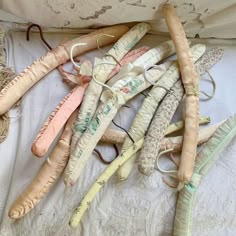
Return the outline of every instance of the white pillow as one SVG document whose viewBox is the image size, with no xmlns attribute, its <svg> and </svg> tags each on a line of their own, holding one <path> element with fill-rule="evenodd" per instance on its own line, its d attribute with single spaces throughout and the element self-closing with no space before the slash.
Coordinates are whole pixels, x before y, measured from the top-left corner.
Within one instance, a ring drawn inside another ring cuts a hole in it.
<svg viewBox="0 0 236 236">
<path fill-rule="evenodd" d="M 154 32 L 166 32 L 166 26 L 161 14 L 159 7 L 164 1 L 160 0 L 88 0 L 39 0 L 35 1 L 27 0 L 2 0 L 0 7 L 5 10 L 29 22 L 36 23 L 46 27 L 66 27 L 87 28 L 124 23 L 129 22 L 146 21 L 151 22 Z M 235 25 L 236 27 L 236 9 L 235 0 L 229 0 L 225 1 L 219 0 L 174 0 L 170 2 L 176 7 L 178 15 L 180 16 L 188 36 L 194 37 L 197 33 L 201 37 L 208 37 L 231 38 L 236 37 Z"/>
</svg>

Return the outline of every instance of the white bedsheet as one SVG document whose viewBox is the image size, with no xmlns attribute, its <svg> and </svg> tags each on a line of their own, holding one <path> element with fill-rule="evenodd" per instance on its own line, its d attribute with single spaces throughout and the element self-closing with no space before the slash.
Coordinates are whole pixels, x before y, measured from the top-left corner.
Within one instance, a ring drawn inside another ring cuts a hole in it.
<svg viewBox="0 0 236 236">
<path fill-rule="evenodd" d="M 71 189 L 66 189 L 61 179 L 47 196 L 28 214 L 21 220 L 13 222 L 6 216 L 11 204 L 22 191 L 31 181 L 45 160 L 34 157 L 30 150 L 32 142 L 44 121 L 53 109 L 66 94 L 68 90 L 67 86 L 62 83 L 59 73 L 54 70 L 27 93 L 22 100 L 20 106 L 10 111 L 11 121 L 10 131 L 6 141 L 0 145 L 0 236 L 63 236 L 67 235 L 100 236 L 116 236 L 120 235 L 131 236 L 170 236 L 172 231 L 177 192 L 164 184 L 162 180 L 163 175 L 157 171 L 150 177 L 145 177 L 138 173 L 137 168 L 133 170 L 131 177 L 125 182 L 117 182 L 116 175 L 112 177 L 97 196 L 84 216 L 81 225 L 75 230 L 71 230 L 68 225 L 68 220 L 73 210 L 78 204 L 92 183 L 105 167 L 93 154 L 83 174 L 76 185 Z M 221 155 L 220 159 L 211 170 L 209 174 L 203 179 L 197 195 L 197 200 L 193 216 L 193 235 L 221 236 L 236 235 L 236 219 L 235 215 L 236 205 L 236 138 L 232 143 Z M 201 114 L 210 116 L 213 124 L 228 117 L 236 111 L 235 73 L 236 63 L 236 46 L 234 40 L 222 41 L 212 40 L 206 42 L 210 46 L 218 45 L 226 49 L 223 58 L 210 72 L 217 85 L 215 97 L 210 101 L 200 103 Z M 25 34 L 20 32 L 12 32 L 7 39 L 8 65 L 13 66 L 18 74 L 20 72 L 37 58 L 46 53 L 46 49 L 40 41 L 37 34 L 33 34 L 29 43 L 25 39 Z M 133 118 L 144 96 L 140 95 L 130 103 L 131 109 L 123 108 L 114 120 L 125 128 L 129 127 Z M 58 34 L 47 34 L 45 36 L 52 46 L 56 46 L 61 40 L 72 37 L 72 35 Z M 139 45 L 153 46 L 164 40 L 163 37 L 147 35 Z M 114 151 L 109 147 L 99 145 L 99 148 L 106 158 L 114 156 Z M 204 81 L 200 83 L 201 90 L 211 91 L 211 85 Z M 86 57 L 92 58 L 95 54 L 101 56 L 97 51 L 86 55 Z"/>
</svg>

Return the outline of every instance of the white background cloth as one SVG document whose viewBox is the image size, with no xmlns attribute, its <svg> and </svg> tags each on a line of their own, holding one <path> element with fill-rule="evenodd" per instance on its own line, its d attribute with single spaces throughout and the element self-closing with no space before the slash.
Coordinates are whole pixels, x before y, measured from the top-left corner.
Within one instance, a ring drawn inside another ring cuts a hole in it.
<svg viewBox="0 0 236 236">
<path fill-rule="evenodd" d="M 165 185 L 162 180 L 163 175 L 157 171 L 150 177 L 145 177 L 138 173 L 137 168 L 133 170 L 129 179 L 124 182 L 117 182 L 116 175 L 112 177 L 97 196 L 84 216 L 82 222 L 77 230 L 71 230 L 68 225 L 68 220 L 71 214 L 91 185 L 105 167 L 93 154 L 78 182 L 71 190 L 66 190 L 61 179 L 47 196 L 28 214 L 21 220 L 13 222 L 7 217 L 9 207 L 26 186 L 30 183 L 45 160 L 34 157 L 30 150 L 32 142 L 41 126 L 50 113 L 68 92 L 67 86 L 62 83 L 59 73 L 54 70 L 29 91 L 23 98 L 19 107 L 11 110 L 10 114 L 12 117 L 9 136 L 5 142 L 0 145 L 0 236 L 54 236 L 76 235 L 91 236 L 116 236 L 120 235 L 131 236 L 167 236 L 171 235 L 177 194 L 175 190 Z M 197 196 L 197 200 L 193 218 L 193 236 L 211 236 L 236 236 L 236 220 L 235 216 L 236 204 L 236 138 L 231 145 L 222 153 L 221 158 L 202 181 Z M 236 96 L 235 88 L 236 48 L 234 40 L 207 40 L 209 46 L 219 45 L 225 49 L 223 58 L 210 72 L 216 82 L 217 86 L 215 97 L 210 102 L 200 102 L 201 115 L 210 115 L 213 124 L 228 117 L 235 112 Z M 8 65 L 13 66 L 18 73 L 47 51 L 40 41 L 38 34 L 32 34 L 30 43 L 25 40 L 25 33 L 19 32 L 12 32 L 7 39 Z M 123 127 L 128 128 L 144 96 L 140 95 L 130 103 L 131 109 L 123 108 L 114 120 Z M 46 34 L 45 37 L 53 47 L 66 38 L 75 37 L 75 35 L 55 34 Z M 138 46 L 143 45 L 154 46 L 166 39 L 162 37 L 147 35 Z M 106 158 L 112 157 L 115 151 L 103 145 L 98 147 Z M 201 90 L 211 92 L 211 87 L 210 83 L 202 81 L 200 85 Z M 93 52 L 85 55 L 86 58 L 92 58 L 96 55 L 101 56 L 100 52 Z"/>
<path fill-rule="evenodd" d="M 131 22 L 146 21 L 151 23 L 153 32 L 167 32 L 166 26 L 159 8 L 166 0 L 91 0 L 39 0 L 35 1 L 27 0 L 2 0 L 0 3 L 1 8 L 29 22 L 36 23 L 48 27 L 87 28 Z M 187 34 L 192 37 L 198 34 L 202 37 L 235 38 L 236 34 L 235 30 L 236 26 L 236 5 L 235 0 L 229 0 L 225 1 L 219 0 L 171 0 L 167 2 L 171 2 L 176 8 L 177 12 L 181 19 Z"/>
</svg>

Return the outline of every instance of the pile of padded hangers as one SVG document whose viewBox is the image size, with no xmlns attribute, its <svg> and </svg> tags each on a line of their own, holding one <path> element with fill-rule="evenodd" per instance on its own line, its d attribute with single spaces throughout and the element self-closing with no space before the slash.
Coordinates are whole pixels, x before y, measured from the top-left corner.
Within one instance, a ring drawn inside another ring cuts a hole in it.
<svg viewBox="0 0 236 236">
<path fill-rule="evenodd" d="M 141 173 L 149 177 L 156 169 L 178 180 L 178 186 L 179 194 L 175 216 L 174 227 L 174 235 L 182 236 L 191 234 L 191 219 L 195 196 L 203 175 L 205 175 L 218 157 L 218 153 L 224 149 L 236 134 L 236 117 L 234 116 L 218 124 L 199 130 L 199 124 L 210 121 L 207 117 L 199 117 L 199 94 L 198 85 L 200 76 L 207 72 L 221 57 L 223 53 L 221 49 L 215 48 L 206 50 L 205 45 L 199 44 L 190 47 L 179 19 L 171 5 L 163 5 L 163 12 L 169 31 L 172 40 L 164 42 L 154 48 L 144 47 L 132 50 L 135 45 L 151 28 L 147 23 L 139 23 L 130 29 L 122 25 L 103 28 L 54 48 L 27 68 L 7 84 L 0 93 L 0 114 L 4 114 L 33 86 L 48 73 L 56 68 L 60 71 L 64 78 L 73 88 L 67 96 L 62 100 L 43 125 L 32 145 L 32 153 L 40 158 L 45 155 L 59 132 L 64 129 L 57 144 L 33 181 L 18 198 L 13 204 L 9 211 L 9 217 L 13 219 L 19 219 L 32 210 L 49 191 L 63 173 L 65 185 L 69 187 L 73 186 L 82 174 L 87 162 L 99 141 L 122 145 L 120 153 L 108 166 L 90 188 L 79 205 L 72 214 L 69 224 L 73 227 L 77 227 L 90 204 L 98 192 L 109 179 L 115 173 L 122 182 L 129 177 L 136 159 L 138 159 L 138 168 Z M 113 130 L 108 127 L 120 108 L 137 95 L 150 88 L 128 131 Z M 181 152 L 181 156 L 176 170 L 164 170 L 159 163 L 159 157 L 164 153 Z M 101 59 L 95 57 L 94 64 L 85 59 L 80 65 L 73 59 L 84 53 L 97 47 L 104 54 Z M 185 121 L 169 124 L 179 104 L 184 98 Z M 64 71 L 62 67 L 70 59 L 77 71 L 76 75 Z M 183 136 L 167 137 L 165 135 L 184 127 Z M 115 43 L 111 49 L 105 54 L 100 47 Z M 176 52 L 177 57 L 176 61 L 166 59 Z M 109 86 L 105 83 L 112 78 L 113 85 Z M 197 146 L 204 143 L 201 149 L 197 154 Z M 135 154 L 141 150 L 140 156 Z"/>
</svg>

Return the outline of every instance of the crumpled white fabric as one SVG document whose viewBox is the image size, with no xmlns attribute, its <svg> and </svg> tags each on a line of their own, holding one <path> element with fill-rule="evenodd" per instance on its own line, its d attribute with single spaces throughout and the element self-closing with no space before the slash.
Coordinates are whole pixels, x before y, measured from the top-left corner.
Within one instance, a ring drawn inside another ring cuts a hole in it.
<svg viewBox="0 0 236 236">
<path fill-rule="evenodd" d="M 33 156 L 30 151 L 30 146 L 37 133 L 44 121 L 56 105 L 68 92 L 66 85 L 62 83 L 59 73 L 55 70 L 30 90 L 22 100 L 20 107 L 11 111 L 10 115 L 16 118 L 11 119 L 10 133 L 6 141 L 0 145 L 0 230 L 0 236 L 65 236 L 73 235 L 90 236 L 115 236 L 119 235 L 134 236 L 171 236 L 172 232 L 174 212 L 177 194 L 175 190 L 171 189 L 162 182 L 163 175 L 157 171 L 149 178 L 140 175 L 135 167 L 128 181 L 118 182 L 115 176 L 110 179 L 101 192 L 97 195 L 90 208 L 84 216 L 80 226 L 74 232 L 69 228 L 68 221 L 74 208 L 80 201 L 90 186 L 105 167 L 93 154 L 84 172 L 78 183 L 70 190 L 65 190 L 62 178 L 39 205 L 21 220 L 13 222 L 8 219 L 7 213 L 11 204 L 33 178 L 46 158 L 39 159 Z M 232 143 L 223 153 L 207 176 L 203 178 L 197 196 L 196 207 L 193 216 L 193 236 L 234 236 L 236 232 L 235 208 L 236 204 L 236 138 Z M 236 49 L 234 40 L 229 41 L 208 40 L 208 45 L 221 46 L 226 50 L 222 59 L 210 72 L 217 84 L 215 97 L 208 102 L 200 102 L 201 115 L 210 115 L 212 125 L 236 112 L 235 74 L 236 62 Z M 11 36 L 7 41 L 8 65 L 15 67 L 17 74 L 34 60 L 44 54 L 47 50 L 41 42 L 38 34 L 32 34 L 30 42 L 25 41 L 25 34 L 21 32 L 12 32 Z M 130 109 L 124 107 L 115 118 L 116 123 L 128 129 L 144 97 L 140 95 L 129 103 Z M 147 35 L 137 47 L 146 44 L 153 47 L 160 41 L 165 41 L 164 37 Z M 47 34 L 45 36 L 52 46 L 56 46 L 66 34 Z M 112 158 L 115 154 L 113 149 L 103 145 L 98 145 L 99 149 L 107 159 Z M 207 92 L 211 92 L 211 84 L 202 80 L 199 88 Z M 101 54 L 97 52 L 87 53 L 83 58 L 92 58 Z M 175 120 L 180 118 L 181 110 L 176 114 Z M 76 35 L 66 35 L 66 37 L 71 37 Z M 164 161 L 164 165 L 169 164 Z"/>
</svg>

